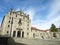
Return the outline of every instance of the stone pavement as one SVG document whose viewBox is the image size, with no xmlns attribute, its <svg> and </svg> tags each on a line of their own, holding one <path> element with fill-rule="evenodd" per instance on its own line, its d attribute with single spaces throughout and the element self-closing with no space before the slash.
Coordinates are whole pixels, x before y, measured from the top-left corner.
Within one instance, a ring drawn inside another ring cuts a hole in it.
<svg viewBox="0 0 60 45">
<path fill-rule="evenodd" d="M 57 40 L 57 39 L 48 39 L 48 40 L 45 40 L 45 39 L 26 39 L 26 38 L 18 38 L 16 39 L 16 38 L 13 39 L 14 41 L 11 41 L 10 39 L 9 43 L 8 43 L 9 45 L 60 45 L 60 40 Z M 11 42 L 10 41 L 11 41 Z"/>
</svg>

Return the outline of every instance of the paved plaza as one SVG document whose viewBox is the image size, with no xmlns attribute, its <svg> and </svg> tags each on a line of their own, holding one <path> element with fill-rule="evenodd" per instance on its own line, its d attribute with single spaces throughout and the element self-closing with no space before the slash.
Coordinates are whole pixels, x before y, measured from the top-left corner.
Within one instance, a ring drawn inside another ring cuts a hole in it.
<svg viewBox="0 0 60 45">
<path fill-rule="evenodd" d="M 12 44 L 17 45 L 60 45 L 60 40 L 56 39 L 24 39 L 20 38 L 22 39 L 16 39 L 13 43 L 11 40 L 11 44 L 9 41 L 10 45 L 14 45 Z"/>
</svg>

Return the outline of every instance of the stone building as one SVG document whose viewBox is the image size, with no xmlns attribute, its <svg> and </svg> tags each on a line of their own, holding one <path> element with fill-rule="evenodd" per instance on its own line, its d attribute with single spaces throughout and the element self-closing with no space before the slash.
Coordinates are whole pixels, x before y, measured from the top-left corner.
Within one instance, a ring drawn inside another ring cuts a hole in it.
<svg viewBox="0 0 60 45">
<path fill-rule="evenodd" d="M 51 37 L 49 30 L 41 30 L 34 27 L 31 27 L 32 36 L 34 36 L 31 38 L 36 38 L 43 39 L 47 39 Z"/>
<path fill-rule="evenodd" d="M 31 20 L 29 19 L 29 15 L 24 13 L 23 12 L 22 10 L 18 11 L 16 11 L 12 9 L 4 16 L 1 26 L 2 26 L 2 35 L 7 35 L 13 37 L 23 37 L 21 38 L 25 37 L 29 37 L 27 36 L 30 35 L 31 29 Z M 26 35 L 26 33 L 27 33 L 27 34 Z"/>
<path fill-rule="evenodd" d="M 1 34 L 1 26 L 0 28 L 0 36 Z"/>
<path fill-rule="evenodd" d="M 48 30 L 41 30 L 31 26 L 31 21 L 28 14 L 24 13 L 22 10 L 18 11 L 16 11 L 12 9 L 8 12 L 7 13 L 4 17 L 1 24 L 0 30 L 0 34 L 3 35 L 10 36 L 10 37 L 23 38 L 32 38 L 45 39 L 49 39 L 53 37 L 53 32 L 51 32 Z M 58 33 L 57 34 L 59 38 L 60 38 L 59 34 L 60 36 L 60 32 Z M 60 28 L 59 29 L 60 31 Z"/>
</svg>

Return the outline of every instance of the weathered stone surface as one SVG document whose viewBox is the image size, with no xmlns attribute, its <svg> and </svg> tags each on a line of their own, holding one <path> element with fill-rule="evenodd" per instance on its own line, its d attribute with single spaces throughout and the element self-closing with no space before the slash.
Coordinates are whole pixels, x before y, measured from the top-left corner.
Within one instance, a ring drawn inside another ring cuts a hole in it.
<svg viewBox="0 0 60 45">
<path fill-rule="evenodd" d="M 42 40 L 44 39 L 33 39 L 21 38 L 12 38 L 14 39 L 10 39 L 9 44 L 10 45 L 60 45 L 60 40 L 54 39 Z M 12 41 L 11 42 L 11 40 L 12 40 Z"/>
</svg>

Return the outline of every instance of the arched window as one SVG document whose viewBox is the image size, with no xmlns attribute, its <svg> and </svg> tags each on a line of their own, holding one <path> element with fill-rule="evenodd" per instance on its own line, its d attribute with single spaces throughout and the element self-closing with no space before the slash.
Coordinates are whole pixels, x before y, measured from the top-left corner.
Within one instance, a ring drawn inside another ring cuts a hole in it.
<svg viewBox="0 0 60 45">
<path fill-rule="evenodd" d="M 56 37 L 56 33 L 53 33 L 53 37 Z"/>
<path fill-rule="evenodd" d="M 21 31 L 18 31 L 17 33 L 17 37 L 21 37 Z"/>
<path fill-rule="evenodd" d="M 43 35 L 42 37 L 41 35 L 42 39 L 44 39 Z"/>
<path fill-rule="evenodd" d="M 13 37 L 15 37 L 16 31 L 13 31 Z"/>
<path fill-rule="evenodd" d="M 35 38 L 35 33 L 33 33 L 33 38 Z"/>
<path fill-rule="evenodd" d="M 22 32 L 22 38 L 24 38 L 24 32 Z"/>
</svg>

